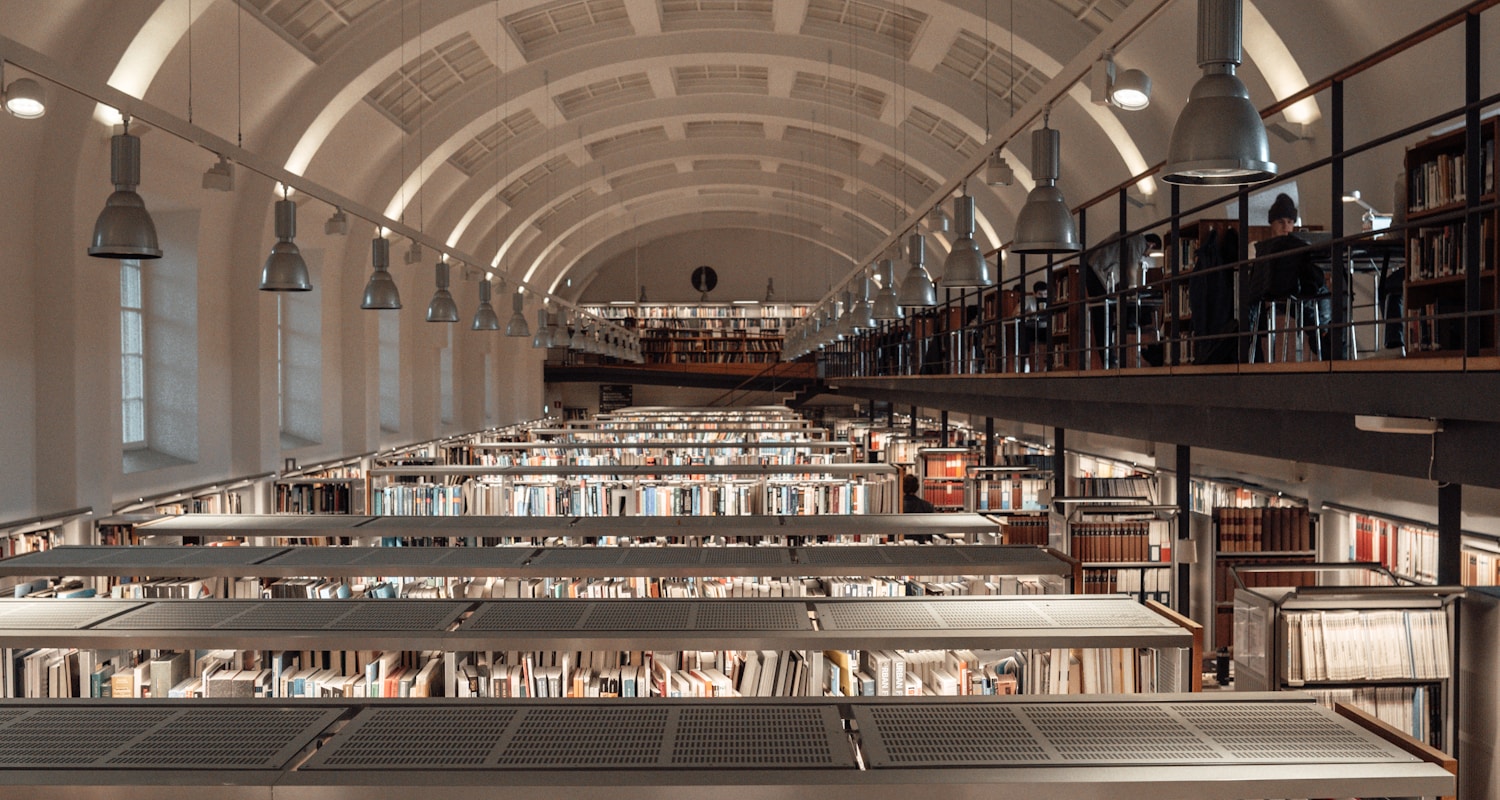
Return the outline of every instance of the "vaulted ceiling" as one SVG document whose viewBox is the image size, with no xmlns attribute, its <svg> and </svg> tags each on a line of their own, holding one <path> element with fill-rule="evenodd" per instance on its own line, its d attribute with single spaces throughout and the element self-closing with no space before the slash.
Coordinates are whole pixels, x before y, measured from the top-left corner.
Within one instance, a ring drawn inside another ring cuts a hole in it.
<svg viewBox="0 0 1500 800">
<path fill-rule="evenodd" d="M 826 247 L 857 264 L 956 179 L 1013 114 L 1056 96 L 1050 119 L 1063 133 L 1063 189 L 1075 202 L 1124 181 L 1163 157 L 1168 133 L 1194 79 L 1195 4 L 1187 0 L 567 0 L 541 3 L 506 0 L 58 0 L 10 4 L 0 19 L 0 33 L 124 90 L 484 260 L 494 269 L 576 297 L 595 270 L 641 238 L 732 229 L 759 229 Z M 1258 105 L 1268 105 L 1458 2 L 1305 3 L 1291 0 L 1245 0 L 1246 80 Z M 1144 67 L 1156 82 L 1151 108 L 1132 114 L 1091 103 L 1082 84 L 1057 92 L 1053 81 L 1068 65 L 1096 60 L 1110 46 L 1122 68 Z M 969 186 L 978 202 L 981 248 L 1003 242 L 1030 184 L 1025 136 L 1003 149 L 1020 178 L 1012 187 Z M 205 152 L 198 163 L 141 188 L 154 203 L 192 204 L 194 175 L 214 160 Z M 1314 139 L 1276 145 L 1283 164 L 1317 156 Z M 1285 120 L 1314 127 L 1324 112 L 1314 101 L 1286 111 Z M 237 192 L 244 207 L 269 205 L 269 186 Z M 1152 203 L 1156 184 L 1147 180 L 1131 191 L 1139 202 Z M 152 142 L 146 155 L 192 153 Z M 112 122 L 110 109 L 89 107 L 97 122 Z M 255 211 L 244 224 L 262 229 L 265 212 Z"/>
</svg>

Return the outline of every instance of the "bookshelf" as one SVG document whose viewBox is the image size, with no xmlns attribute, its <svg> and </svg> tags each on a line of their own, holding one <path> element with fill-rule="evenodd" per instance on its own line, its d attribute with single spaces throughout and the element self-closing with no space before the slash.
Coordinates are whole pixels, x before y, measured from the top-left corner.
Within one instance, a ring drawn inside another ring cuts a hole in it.
<svg viewBox="0 0 1500 800">
<path fill-rule="evenodd" d="M 1309 692 L 1326 704 L 1337 702 L 1359 706 L 1415 738 L 1447 752 L 1455 752 L 1457 602 L 1463 593 L 1459 587 L 1424 587 L 1401 585 L 1400 579 L 1376 565 L 1316 564 L 1308 566 L 1317 586 L 1239 588 L 1235 591 L 1235 689 L 1247 691 L 1276 691 L 1293 689 Z M 1262 570 L 1292 570 L 1296 567 L 1266 567 Z"/>
<path fill-rule="evenodd" d="M 1175 506 L 1087 497 L 1055 499 L 1050 519 L 1050 543 L 1083 563 L 1083 594 L 1125 593 L 1139 598 L 1172 605 L 1176 559 L 1172 524 L 1178 510 Z"/>
<path fill-rule="evenodd" d="M 999 544 L 1000 526 L 995 520 L 978 514 L 921 515 L 876 514 L 856 516 L 825 515 L 811 516 L 669 517 L 526 517 L 469 515 L 460 517 L 358 516 L 307 517 L 262 515 L 154 518 L 134 523 L 137 537 L 157 541 L 197 537 L 209 541 L 243 541 L 282 544 L 311 541 L 348 543 L 382 540 L 392 545 L 457 544 L 495 546 L 521 544 L 578 544 L 677 543 L 708 544 L 730 541 L 750 543 L 798 545 L 806 543 L 875 544 L 900 541 L 910 535 L 959 543 Z"/>
<path fill-rule="evenodd" d="M 1405 308 L 1408 319 L 1407 354 L 1439 353 L 1464 350 L 1464 320 L 1435 318 L 1442 315 L 1461 314 L 1466 308 L 1466 263 L 1464 251 L 1466 195 L 1464 157 L 1466 131 L 1430 138 L 1406 150 L 1407 207 Z M 1497 306 L 1496 262 L 1495 152 L 1497 120 L 1491 119 L 1481 122 L 1482 190 L 1477 202 L 1492 206 L 1479 214 L 1481 250 L 1479 255 L 1480 285 L 1479 311 L 1492 312 Z M 1495 322 L 1491 313 L 1481 323 L 1480 351 L 1493 352 L 1496 345 Z"/>
<path fill-rule="evenodd" d="M 1125 597 L 1042 596 L 1038 597 L 735 599 L 703 600 L 632 599 L 458 600 L 0 600 L 0 647 L 8 648 L 6 686 L 9 696 L 23 696 L 44 686 L 41 696 L 81 695 L 93 663 L 139 684 L 138 662 L 172 651 L 224 651 L 197 657 L 220 660 L 205 670 L 176 666 L 172 691 L 218 693 L 209 680 L 219 669 L 250 673 L 233 679 L 251 682 L 237 691 L 268 698 L 296 691 L 282 680 L 311 669 L 344 674 L 342 695 L 363 678 L 368 692 L 384 689 L 363 667 L 378 663 L 420 665 L 422 688 L 434 696 L 483 697 L 494 684 L 482 679 L 479 693 L 467 694 L 469 674 L 495 675 L 492 666 L 517 666 L 523 652 L 528 672 L 561 666 L 561 687 L 579 686 L 568 678 L 570 670 L 596 677 L 630 665 L 655 685 L 654 693 L 667 697 L 677 682 L 687 654 L 719 653 L 711 658 L 734 674 L 730 652 L 750 666 L 749 653 L 783 652 L 782 668 L 798 670 L 777 688 L 776 695 L 815 696 L 838 693 L 860 653 L 900 660 L 936 695 L 980 695 L 1009 682 L 1017 693 L 1175 692 L 1198 688 L 1201 637 L 1190 622 L 1157 605 L 1141 605 Z M 1111 677 L 1110 661 L 1119 659 L 1127 672 Z M 948 651 L 931 662 L 923 651 Z M 15 651 L 35 648 L 19 661 Z M 44 685 L 37 670 L 49 671 Z"/>
<path fill-rule="evenodd" d="M 1080 353 L 1088 351 L 1087 344 L 1083 339 L 1083 295 L 1077 263 L 1052 268 L 1048 274 L 1048 344 L 1046 354 L 1046 370 L 1080 370 Z"/>
<path fill-rule="evenodd" d="M 893 512 L 899 499 L 895 468 L 885 465 L 830 464 L 826 465 L 585 466 L 547 467 L 414 466 L 370 469 L 369 511 L 376 515 L 455 515 L 466 514 L 552 516 L 730 516 L 760 514 L 860 514 Z"/>
<path fill-rule="evenodd" d="M 604 318 L 616 321 L 639 332 L 642 354 L 648 364 L 696 364 L 773 363 L 779 360 L 785 330 L 806 314 L 810 307 L 798 304 L 707 304 L 686 305 L 663 303 L 594 306 L 585 308 Z"/>
<path fill-rule="evenodd" d="M 634 465 L 768 465 L 849 463 L 854 446 L 846 442 L 822 441 L 739 441 L 699 442 L 676 439 L 659 439 L 627 442 L 479 442 L 468 445 L 473 455 L 468 465 L 499 466 L 557 466 L 573 464 L 587 466 L 623 464 Z"/>
<path fill-rule="evenodd" d="M 1183 797 L 1211 800 L 1263 797 L 1452 796 L 1458 782 L 1448 761 L 1351 710 L 1329 711 L 1300 696 L 1178 696 L 1128 698 L 880 698 L 725 700 L 708 707 L 685 700 L 577 700 L 563 706 L 539 701 L 273 700 L 115 701 L 107 710 L 87 701 L 19 702 L 0 730 L 1 765 L 9 776 L 0 798 L 34 798 L 46 790 L 63 796 L 151 797 L 172 800 L 205 796 L 330 798 L 349 797 L 389 800 L 436 793 L 480 800 L 521 800 L 547 794 L 629 800 L 735 792 L 752 796 L 824 796 L 903 800 L 916 790 L 954 796 L 1108 797 L 1124 800 Z M 77 726 L 112 720 L 134 734 L 125 745 L 84 749 L 64 762 L 53 751 L 37 758 L 34 732 Z M 180 729 L 195 722 L 202 728 L 191 752 L 182 750 Z M 1177 746 L 1166 752 L 1142 730 L 1169 732 Z M 1303 742 L 1311 729 L 1330 744 L 1329 749 L 1309 750 Z"/>
<path fill-rule="evenodd" d="M 1324 518 L 1341 527 L 1347 543 L 1347 558 L 1352 561 L 1379 563 L 1407 582 L 1429 585 L 1437 583 L 1438 533 L 1436 526 L 1429 522 L 1331 503 L 1324 503 Z M 1500 582 L 1500 540 L 1485 534 L 1463 531 L 1460 538 L 1461 586 L 1492 586 Z"/>
<path fill-rule="evenodd" d="M 1213 577 L 1214 619 L 1213 634 L 1216 649 L 1233 649 L 1236 577 L 1231 573 L 1240 568 L 1285 565 L 1310 564 L 1318 560 L 1318 519 L 1298 500 L 1254 488 L 1207 481 L 1194 481 L 1194 508 L 1201 502 L 1208 503 L 1214 544 Z M 1309 585 L 1314 573 L 1298 571 L 1247 571 L 1238 578 L 1252 588 Z"/>
<path fill-rule="evenodd" d="M 965 511 L 964 491 L 967 469 L 978 464 L 980 454 L 971 447 L 924 447 L 916 449 L 923 496 L 939 512 Z"/>
<path fill-rule="evenodd" d="M 1183 223 L 1175 246 L 1179 267 L 1179 279 L 1176 285 L 1178 315 L 1174 318 L 1168 313 L 1164 314 L 1165 337 L 1183 339 L 1182 363 L 1197 363 L 1212 352 L 1195 346 L 1192 337 L 1214 335 L 1233 330 L 1232 322 L 1240 316 L 1231 299 L 1237 297 L 1238 271 L 1222 271 L 1215 273 L 1192 274 L 1199 265 L 1202 246 L 1212 241 L 1217 247 L 1225 234 L 1232 231 L 1238 236 L 1239 221 L 1228 219 L 1205 218 Z M 1248 236 L 1252 254 L 1254 244 L 1269 237 L 1269 227 L 1265 225 L 1249 225 Z M 1217 345 L 1206 344 L 1202 347 L 1234 351 L 1234 339 L 1227 339 Z M 1210 257 L 1209 264 L 1229 263 L 1238 259 L 1238 255 L 1227 261 L 1221 261 L 1216 254 Z M 1163 287 L 1164 298 L 1174 289 Z M 1225 359 L 1217 358 L 1207 363 L 1222 363 Z M 1171 308 L 1169 299 L 1164 307 Z"/>
<path fill-rule="evenodd" d="M 1023 512 L 1045 512 L 1050 503 L 1052 495 L 1050 469 L 1026 465 L 992 467 L 970 466 L 965 470 L 965 511 L 1004 514 L 1013 518 L 1020 516 L 1034 516 Z M 1045 540 L 1045 522 L 1041 533 Z"/>
</svg>

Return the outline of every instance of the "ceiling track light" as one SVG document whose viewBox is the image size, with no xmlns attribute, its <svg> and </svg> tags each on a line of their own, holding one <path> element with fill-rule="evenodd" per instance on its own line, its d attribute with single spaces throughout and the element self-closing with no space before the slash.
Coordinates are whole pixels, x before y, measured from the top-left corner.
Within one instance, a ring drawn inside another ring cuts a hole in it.
<svg viewBox="0 0 1500 800">
<path fill-rule="evenodd" d="M 347 215 L 343 212 L 341 208 L 335 208 L 334 212 L 324 224 L 325 235 L 334 236 L 340 236 L 347 235 L 349 228 L 349 223 Z"/>
<path fill-rule="evenodd" d="M 512 302 L 513 312 L 507 324 L 505 334 L 509 337 L 525 337 L 531 335 L 524 313 L 525 296 L 518 287 L 512 295 Z"/>
<path fill-rule="evenodd" d="M 1145 109 L 1150 105 L 1151 79 L 1147 74 L 1139 69 L 1118 70 L 1111 52 L 1106 51 L 1103 57 L 1093 65 L 1089 79 L 1091 98 L 1096 105 L 1111 105 L 1126 111 L 1136 111 Z"/>
<path fill-rule="evenodd" d="M 47 90 L 37 81 L 29 77 L 18 78 L 6 85 L 3 76 L 4 63 L 0 61 L 0 87 L 4 87 L 0 93 L 6 111 L 17 118 L 24 119 L 37 119 L 45 115 L 47 108 Z"/>
<path fill-rule="evenodd" d="M 479 303 L 472 321 L 471 330 L 480 331 L 496 331 L 500 329 L 499 321 L 491 303 L 492 288 L 489 278 L 482 278 L 479 282 Z"/>
<path fill-rule="evenodd" d="M 1074 219 L 1061 191 L 1056 187 L 1060 169 L 1060 133 L 1050 128 L 1045 116 L 1043 127 L 1033 132 L 1033 174 L 1035 184 L 1017 218 L 1011 251 L 1018 253 L 1057 253 L 1076 252 L 1082 249 Z"/>
<path fill-rule="evenodd" d="M 123 259 L 157 259 L 162 255 L 154 223 L 136 189 L 140 181 L 140 139 L 129 133 L 130 119 L 126 116 L 122 133 L 111 136 L 111 180 L 115 187 L 96 221 L 92 242 L 87 252 L 92 257 Z"/>
<path fill-rule="evenodd" d="M 972 288 L 987 288 L 994 285 L 989 264 L 974 239 L 975 215 L 975 202 L 972 196 L 965 194 L 955 200 L 956 231 L 958 235 L 944 263 L 944 271 L 941 282 L 945 288 L 967 289 Z"/>
<path fill-rule="evenodd" d="M 419 264 L 423 257 L 422 245 L 417 240 L 412 240 L 408 249 L 405 254 L 404 258 L 405 264 L 409 266 Z"/>
<path fill-rule="evenodd" d="M 1278 167 L 1270 158 L 1266 127 L 1236 71 L 1242 60 L 1243 0 L 1198 0 L 1198 63 L 1204 73 L 1194 86 L 1172 132 L 1162 179 L 1169 183 L 1189 185 L 1242 185 L 1262 182 L 1276 176 Z"/>
<path fill-rule="evenodd" d="M 209 167 L 202 176 L 201 185 L 203 189 L 216 191 L 229 192 L 234 190 L 235 182 L 234 163 L 223 155 L 219 155 L 217 163 Z"/>
<path fill-rule="evenodd" d="M 924 267 L 925 259 L 925 241 L 920 233 L 913 232 L 908 239 L 908 255 L 910 268 L 906 277 L 901 286 L 898 298 L 899 305 L 910 308 L 928 308 L 937 305 L 935 286 Z"/>
<path fill-rule="evenodd" d="M 450 290 L 450 265 L 441 258 L 435 263 L 434 272 L 435 291 L 427 309 L 426 318 L 427 322 L 458 323 L 460 318 L 458 308 Z"/>
<path fill-rule="evenodd" d="M 294 239 L 296 232 L 296 202 L 285 198 L 275 203 L 275 232 L 277 240 L 265 262 L 259 288 L 263 291 L 310 291 L 312 287 L 307 266 Z"/>
<path fill-rule="evenodd" d="M 929 231 L 936 233 L 941 232 L 946 232 L 951 231 L 952 221 L 948 214 L 940 203 L 929 210 L 925 218 Z"/>
<path fill-rule="evenodd" d="M 985 170 L 985 182 L 992 186 L 1008 186 L 1013 184 L 1015 180 L 1014 172 L 1007 160 L 999 149 L 990 154 L 987 160 Z"/>
<path fill-rule="evenodd" d="M 397 310 L 402 307 L 397 286 L 389 272 L 389 243 L 385 238 L 377 236 L 372 240 L 371 249 L 372 272 L 364 292 L 361 308 L 365 310 Z M 432 314 L 429 310 L 429 321 Z"/>
<path fill-rule="evenodd" d="M 876 273 L 880 286 L 872 305 L 872 317 L 878 321 L 893 321 L 902 319 L 904 315 L 898 302 L 895 278 L 895 269 L 893 260 L 889 258 L 880 259 L 876 267 Z"/>
</svg>

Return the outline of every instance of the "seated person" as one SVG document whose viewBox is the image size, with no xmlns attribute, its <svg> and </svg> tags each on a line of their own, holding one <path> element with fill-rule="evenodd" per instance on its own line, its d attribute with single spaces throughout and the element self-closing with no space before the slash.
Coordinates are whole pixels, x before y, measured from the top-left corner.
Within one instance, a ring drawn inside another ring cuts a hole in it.
<svg viewBox="0 0 1500 800">
<path fill-rule="evenodd" d="M 1258 334 L 1266 330 L 1266 320 L 1262 319 L 1262 302 L 1269 300 L 1290 300 L 1303 302 L 1305 306 L 1303 324 L 1316 330 L 1309 337 L 1309 346 L 1320 358 L 1330 353 L 1327 325 L 1331 316 L 1331 297 L 1322 271 L 1315 263 L 1307 240 L 1295 234 L 1298 212 L 1295 202 L 1284 192 L 1275 198 L 1267 216 L 1272 238 L 1257 243 L 1255 255 L 1258 261 L 1250 266 L 1244 289 L 1244 308 L 1245 330 Z M 1252 337 L 1256 360 L 1262 360 L 1258 335 Z"/>
<path fill-rule="evenodd" d="M 921 486 L 919 478 L 915 475 L 909 473 L 904 476 L 902 485 L 904 493 L 902 507 L 902 513 L 935 513 L 935 507 L 919 495 Z"/>
</svg>

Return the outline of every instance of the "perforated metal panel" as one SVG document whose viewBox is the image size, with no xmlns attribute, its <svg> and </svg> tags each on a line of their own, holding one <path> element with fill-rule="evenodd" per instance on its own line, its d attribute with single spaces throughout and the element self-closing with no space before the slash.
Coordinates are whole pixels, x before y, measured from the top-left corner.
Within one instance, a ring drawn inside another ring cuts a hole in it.
<svg viewBox="0 0 1500 800">
<path fill-rule="evenodd" d="M 837 566 L 861 566 L 873 563 L 881 565 L 890 563 L 882 551 L 877 550 L 873 551 L 861 548 L 829 546 L 827 547 L 818 547 L 798 548 L 797 553 L 799 562 L 814 565 Z"/>
<path fill-rule="evenodd" d="M 269 600 L 256 603 L 241 614 L 213 625 L 214 629 L 229 630 L 292 630 L 325 629 L 349 613 L 350 609 L 346 603 L 330 600 Z"/>
<path fill-rule="evenodd" d="M 892 564 L 906 572 L 911 572 L 906 567 L 929 566 L 963 567 L 972 563 L 958 547 L 909 546 L 883 546 L 872 549 L 881 553 L 885 561 Z"/>
<path fill-rule="evenodd" d="M 469 607 L 470 603 L 420 600 L 381 600 L 356 603 L 348 613 L 328 626 L 331 630 L 353 631 L 362 630 L 435 631 L 445 630 Z"/>
<path fill-rule="evenodd" d="M 524 565 L 538 549 L 531 547 L 475 547 L 449 549 L 448 554 L 441 562 L 446 565 L 459 565 L 476 568 L 501 567 L 514 567 Z"/>
<path fill-rule="evenodd" d="M 827 630 L 929 629 L 941 625 L 941 621 L 928 609 L 928 603 L 852 602 L 848 603 L 819 603 L 814 606 L 821 627 Z"/>
<path fill-rule="evenodd" d="M 604 769 L 626 767 L 649 767 L 659 765 L 664 748 L 670 709 L 663 707 L 608 707 L 593 705 L 579 707 L 578 706 L 527 707 L 512 736 L 495 755 L 493 762 L 496 766 L 531 769 Z"/>
<path fill-rule="evenodd" d="M 285 547 L 261 547 L 239 546 L 237 547 L 197 547 L 185 548 L 179 551 L 180 555 L 171 561 L 174 566 L 235 566 L 256 564 L 285 551 Z M 163 550 L 167 548 L 138 548 L 137 551 L 142 554 L 149 553 L 152 549 Z"/>
<path fill-rule="evenodd" d="M 1017 565 L 1058 568 L 1062 563 L 1056 557 L 1039 548 L 1019 546 L 998 546 L 977 545 L 954 548 L 976 563 L 997 562 Z"/>
<path fill-rule="evenodd" d="M 755 547 L 716 547 L 703 549 L 703 564 L 717 566 L 785 565 L 791 563 L 790 551 L 785 548 Z"/>
<path fill-rule="evenodd" d="M 530 563 L 534 566 L 543 566 L 564 568 L 569 567 L 608 566 L 619 565 L 627 549 L 552 548 L 541 551 Z"/>
<path fill-rule="evenodd" d="M 1418 759 L 1358 729 L 1330 711 L 1311 703 L 1233 703 L 1229 702 L 1153 703 L 1070 702 L 1066 703 L 1004 702 L 867 705 L 853 706 L 866 762 L 871 768 L 946 766 L 1142 766 L 1316 763 L 1413 763 Z"/>
<path fill-rule="evenodd" d="M 697 706 L 680 708 L 668 762 L 673 765 L 714 769 L 791 768 L 795 769 L 853 767 L 854 763 L 850 746 L 839 717 L 831 707 L 770 706 L 728 707 Z"/>
<path fill-rule="evenodd" d="M 1096 599 L 1041 600 L 1032 601 L 1042 614 L 1056 624 L 1063 627 L 1126 628 L 1171 628 L 1175 626 L 1165 618 L 1142 605 L 1134 602 L 1100 598 Z"/>
<path fill-rule="evenodd" d="M 483 766 L 519 712 L 510 708 L 405 707 L 369 709 L 362 712 L 307 763 L 309 769 L 354 769 L 469 768 Z"/>
<path fill-rule="evenodd" d="M 297 547 L 265 562 L 269 566 L 340 566 L 356 562 L 364 548 L 334 547 Z"/>
<path fill-rule="evenodd" d="M 8 567 L 18 566 L 35 567 L 58 565 L 91 564 L 108 557 L 120 549 L 113 547 L 85 546 L 63 546 L 44 551 L 20 555 L 5 561 L 4 565 Z"/>
<path fill-rule="evenodd" d="M 659 566 L 663 567 L 682 566 L 694 566 L 702 563 L 704 550 L 698 548 L 680 547 L 642 547 L 627 549 L 620 564 L 630 566 Z"/>
<path fill-rule="evenodd" d="M 66 629 L 87 627 L 118 614 L 140 607 L 141 602 L 95 599 L 41 599 L 37 600 L 10 600 L 0 601 L 0 629 L 46 629 L 59 628 Z"/>
<path fill-rule="evenodd" d="M 0 768 L 14 768 L 75 767 L 97 763 L 178 713 L 169 709 L 99 707 L 95 708 L 67 707 L 51 709 L 41 708 L 0 728 Z"/>
<path fill-rule="evenodd" d="M 801 630 L 811 630 L 812 626 L 803 605 L 792 603 L 780 603 L 774 604 L 727 602 L 702 602 L 697 604 L 692 626 L 696 630 L 711 631 L 774 630 L 778 631 Z"/>
<path fill-rule="evenodd" d="M 375 547 L 366 549 L 358 563 L 362 566 L 428 566 L 442 562 L 456 550 L 447 548 Z"/>
<path fill-rule="evenodd" d="M 557 600 L 532 601 L 528 600 L 483 603 L 459 628 L 465 631 L 504 631 L 509 630 L 528 631 L 574 630 L 591 604 L 585 602 Z"/>
<path fill-rule="evenodd" d="M 339 711 L 310 708 L 271 707 L 267 708 L 232 707 L 209 709 L 187 709 L 147 732 L 102 761 L 112 767 L 142 767 L 156 769 L 276 769 L 287 763 L 318 734 L 339 717 Z"/>
<path fill-rule="evenodd" d="M 692 630 L 691 612 L 695 603 L 667 601 L 617 601 L 606 603 L 592 603 L 581 627 L 586 630 L 604 631 L 625 630 L 635 631 L 646 630 Z"/>
<path fill-rule="evenodd" d="M 1010 601 L 968 601 L 953 603 L 933 603 L 928 607 L 942 622 L 944 627 L 950 629 L 1025 629 L 1052 628 L 1053 624 L 1028 604 Z"/>
<path fill-rule="evenodd" d="M 877 755 L 881 760 L 880 766 L 930 766 L 934 765 L 1035 763 L 1046 759 L 1049 753 L 1031 734 L 1022 720 L 1015 712 L 1004 706 L 951 705 L 905 705 L 875 706 L 859 709 L 867 759 L 874 765 Z"/>
<path fill-rule="evenodd" d="M 196 630 L 216 627 L 259 605 L 264 601 L 240 600 L 209 601 L 205 600 L 154 602 L 94 626 L 101 629 L 120 630 Z"/>
</svg>

